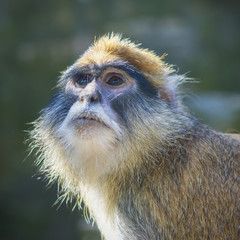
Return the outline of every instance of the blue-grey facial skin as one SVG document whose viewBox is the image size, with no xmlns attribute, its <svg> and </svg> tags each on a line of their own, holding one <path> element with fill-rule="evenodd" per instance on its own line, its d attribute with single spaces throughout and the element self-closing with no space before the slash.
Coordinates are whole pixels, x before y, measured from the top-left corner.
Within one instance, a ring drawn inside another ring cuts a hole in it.
<svg viewBox="0 0 240 240">
<path fill-rule="evenodd" d="M 43 115 L 45 115 L 44 121 L 46 121 L 46 125 L 55 127 L 60 125 L 66 117 L 72 105 L 77 101 L 81 101 L 81 96 L 84 91 L 75 92 L 71 90 L 74 86 L 74 82 L 86 74 L 89 74 L 89 82 L 86 87 L 94 81 L 96 81 L 96 85 L 93 90 L 89 94 L 93 96 L 97 96 L 96 101 L 89 101 L 86 111 L 88 111 L 92 106 L 97 104 L 108 105 L 118 117 L 120 120 L 120 124 L 129 129 L 131 122 L 130 124 L 129 116 L 133 115 L 138 116 L 139 106 L 145 111 L 150 113 L 153 103 L 156 105 L 160 103 L 158 96 L 158 90 L 137 70 L 128 64 L 122 61 L 115 61 L 117 62 L 107 63 L 101 66 L 94 64 L 81 67 L 80 68 L 74 65 L 62 77 L 61 82 L 63 83 L 58 92 L 55 94 L 50 103 L 44 111 L 43 109 Z M 118 96 L 97 81 L 108 68 L 118 69 L 123 71 L 135 81 L 136 88 L 134 90 L 131 86 Z M 66 90 L 68 85 L 71 81 L 72 87 L 68 90 Z"/>
</svg>

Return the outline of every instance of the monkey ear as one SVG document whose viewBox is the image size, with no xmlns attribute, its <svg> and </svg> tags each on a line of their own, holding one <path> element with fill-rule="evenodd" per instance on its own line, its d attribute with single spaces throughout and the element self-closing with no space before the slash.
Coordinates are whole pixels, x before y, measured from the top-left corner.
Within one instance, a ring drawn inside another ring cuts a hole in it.
<svg viewBox="0 0 240 240">
<path fill-rule="evenodd" d="M 160 88 L 158 90 L 158 97 L 164 101 L 170 104 L 170 105 L 174 104 L 175 100 L 176 102 L 176 97 L 174 93 L 170 90 L 164 87 Z"/>
<path fill-rule="evenodd" d="M 178 93 L 179 85 L 180 85 L 190 79 L 185 77 L 187 76 L 183 75 L 174 74 L 170 74 L 166 76 L 165 75 L 164 82 L 165 80 L 165 84 L 164 86 L 159 88 L 158 91 L 158 95 L 160 99 L 164 101 L 168 104 L 173 107 L 176 107 L 178 104 L 179 98 Z"/>
<path fill-rule="evenodd" d="M 176 93 L 171 90 L 164 87 L 158 89 L 158 97 L 162 100 L 164 101 L 171 106 L 176 106 L 177 104 L 177 98 Z"/>
</svg>

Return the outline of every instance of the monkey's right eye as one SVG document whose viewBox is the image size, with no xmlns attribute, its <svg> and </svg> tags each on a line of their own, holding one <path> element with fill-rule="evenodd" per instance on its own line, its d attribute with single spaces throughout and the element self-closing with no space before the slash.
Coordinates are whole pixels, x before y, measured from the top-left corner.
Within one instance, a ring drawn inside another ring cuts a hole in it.
<svg viewBox="0 0 240 240">
<path fill-rule="evenodd" d="M 89 74 L 82 74 L 84 75 L 77 76 L 74 81 L 74 82 L 77 88 L 78 87 L 84 87 L 89 83 L 92 81 L 92 76 Z"/>
</svg>

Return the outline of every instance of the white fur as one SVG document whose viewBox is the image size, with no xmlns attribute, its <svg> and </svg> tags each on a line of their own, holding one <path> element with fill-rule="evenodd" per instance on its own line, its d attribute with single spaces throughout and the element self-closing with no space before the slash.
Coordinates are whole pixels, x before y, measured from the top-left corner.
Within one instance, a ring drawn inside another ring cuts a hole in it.
<svg viewBox="0 0 240 240">
<path fill-rule="evenodd" d="M 114 158 L 114 152 L 116 145 L 116 140 L 122 137 L 122 132 L 119 124 L 115 121 L 113 117 L 105 113 L 107 110 L 100 106 L 93 108 L 89 111 L 99 118 L 104 124 L 97 122 L 91 126 L 83 127 L 77 125 L 74 121 L 82 112 L 82 105 L 77 102 L 71 108 L 67 116 L 57 131 L 58 136 L 61 140 L 66 152 L 68 152 L 69 160 L 71 165 L 85 178 L 93 181 L 114 167 L 115 163 L 113 160 Z M 110 127 L 106 127 L 106 125 Z"/>
<path fill-rule="evenodd" d="M 118 224 L 120 223 L 120 219 L 118 214 L 116 210 L 113 217 L 113 221 L 108 218 L 106 214 L 106 208 L 104 200 L 102 191 L 101 190 L 101 186 L 98 185 L 94 187 L 92 186 L 85 185 L 85 186 L 81 188 L 81 193 L 86 203 L 98 226 L 98 227 L 106 240 L 122 240 L 123 238 L 122 234 L 118 228 Z"/>
</svg>

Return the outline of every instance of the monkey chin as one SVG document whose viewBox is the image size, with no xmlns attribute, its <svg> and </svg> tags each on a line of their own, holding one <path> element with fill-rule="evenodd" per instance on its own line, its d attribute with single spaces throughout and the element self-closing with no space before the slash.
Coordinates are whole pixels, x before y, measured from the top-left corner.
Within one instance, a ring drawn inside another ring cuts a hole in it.
<svg viewBox="0 0 240 240">
<path fill-rule="evenodd" d="M 74 124 L 74 138 L 73 138 L 75 142 L 74 144 L 75 146 L 82 145 L 88 145 L 90 146 L 86 148 L 87 151 L 87 148 L 90 152 L 94 151 L 92 150 L 97 147 L 98 149 L 99 154 L 104 152 L 113 150 L 116 145 L 117 140 L 116 142 L 117 137 L 114 131 L 114 130 L 107 126 L 104 122 L 96 120 L 90 119 L 86 119 L 80 118 L 82 119 L 77 119 L 75 123 Z"/>
<path fill-rule="evenodd" d="M 117 137 L 117 133 L 111 128 L 101 121 L 85 119 L 77 119 L 67 124 L 63 124 L 58 131 L 58 134 L 62 140 L 62 145 L 63 151 L 69 154 L 68 162 L 82 177 L 86 178 L 89 176 L 94 176 L 98 177 L 104 174 L 108 171 L 113 168 L 115 163 L 112 160 L 119 141 Z"/>
</svg>

